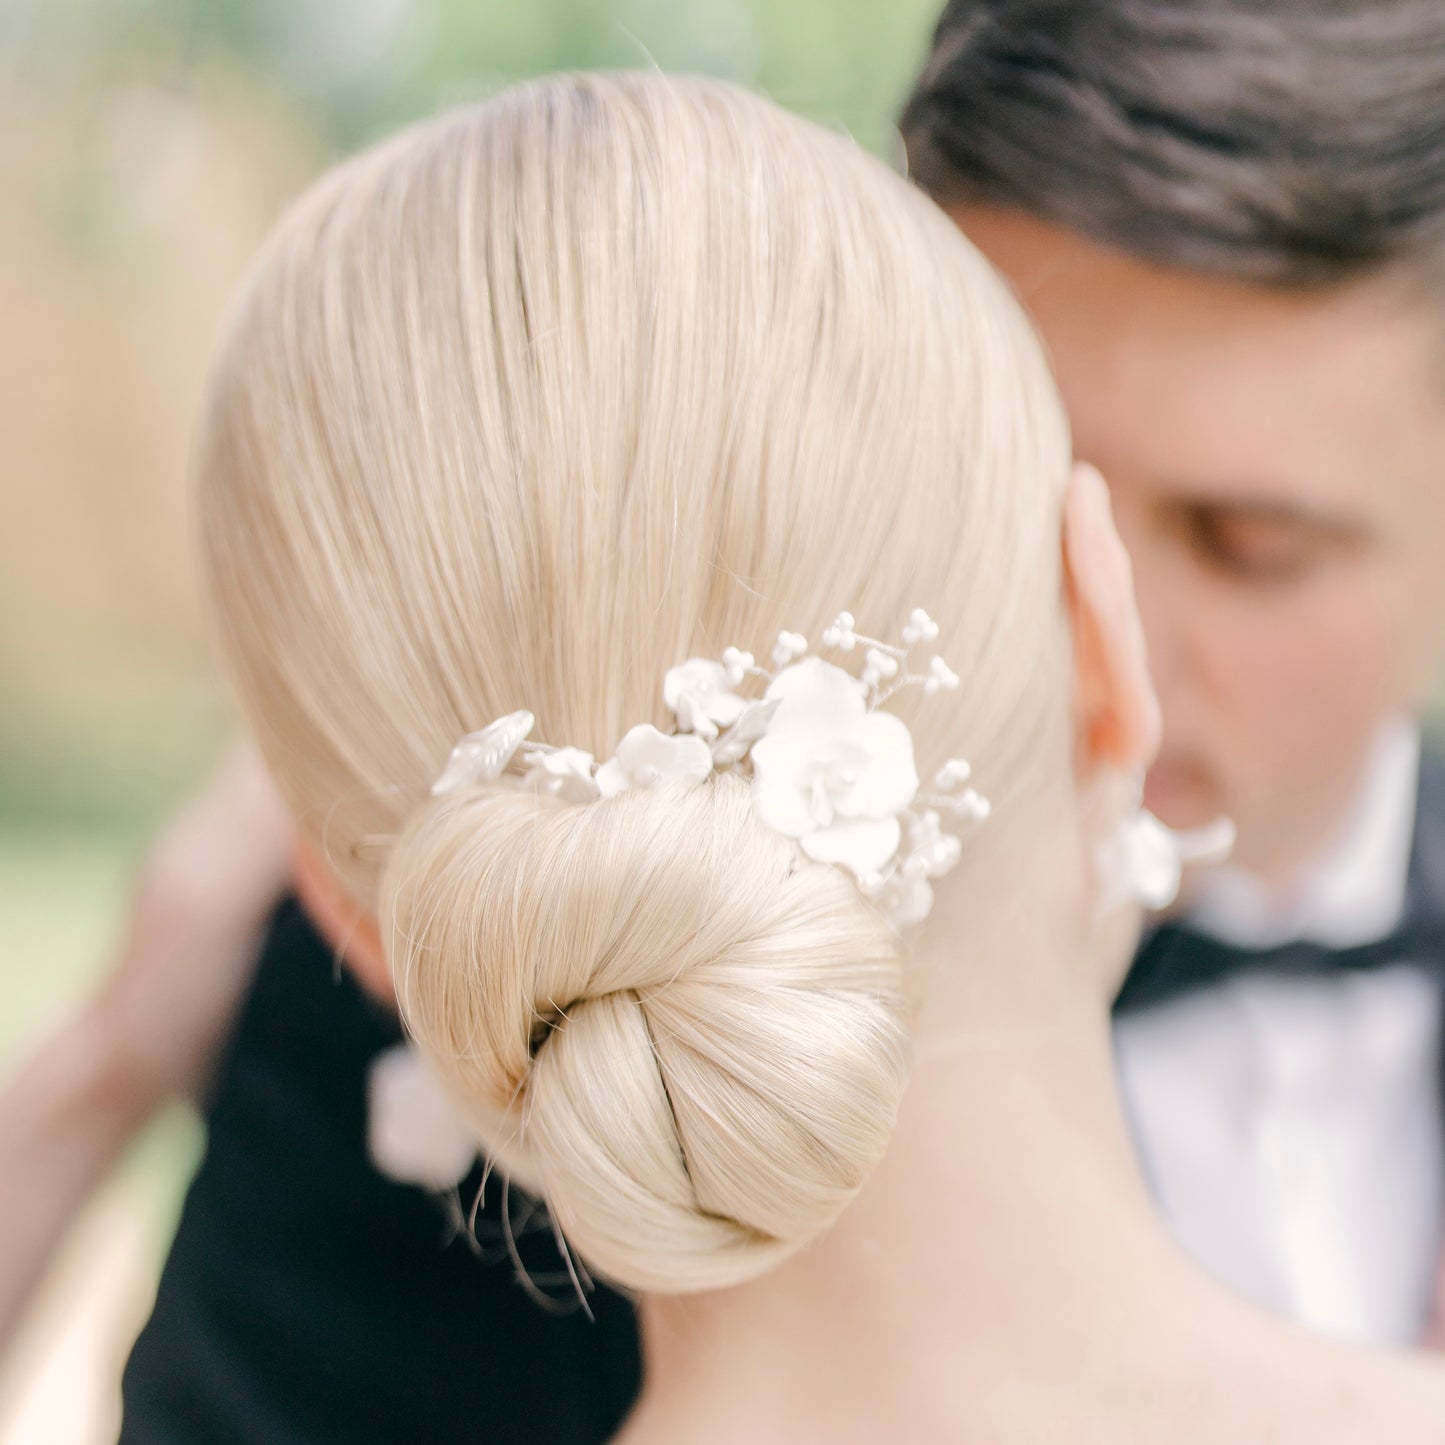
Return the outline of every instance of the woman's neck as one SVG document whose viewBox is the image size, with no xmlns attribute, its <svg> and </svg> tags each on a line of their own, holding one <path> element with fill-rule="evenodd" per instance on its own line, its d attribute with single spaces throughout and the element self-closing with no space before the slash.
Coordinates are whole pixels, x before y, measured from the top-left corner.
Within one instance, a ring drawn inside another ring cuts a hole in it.
<svg viewBox="0 0 1445 1445">
<path fill-rule="evenodd" d="M 857 1200 L 825 1238 L 760 1280 L 712 1295 L 647 1300 L 643 1308 L 647 1377 L 642 1403 L 621 1439 L 710 1441 L 988 1440 L 1184 1440 L 1225 1438 L 1265 1438 L 1259 1427 L 1284 1429 L 1279 1440 L 1382 1438 L 1366 1378 L 1367 1430 L 1340 1434 L 1345 1415 L 1325 1415 L 1334 1433 L 1309 1436 L 1310 1391 L 1364 1364 L 1262 1318 L 1199 1274 L 1170 1241 L 1140 1179 L 1116 1094 L 1105 982 L 1089 986 L 1090 961 L 1038 955 L 1041 939 L 1013 938 L 1007 955 L 970 946 L 971 961 L 932 959 L 940 983 L 922 1011 L 914 1075 L 887 1158 Z M 1423 1384 L 1435 1408 L 1445 1399 L 1445 1382 Z M 1391 1380 L 1413 1398 L 1420 1381 Z"/>
</svg>

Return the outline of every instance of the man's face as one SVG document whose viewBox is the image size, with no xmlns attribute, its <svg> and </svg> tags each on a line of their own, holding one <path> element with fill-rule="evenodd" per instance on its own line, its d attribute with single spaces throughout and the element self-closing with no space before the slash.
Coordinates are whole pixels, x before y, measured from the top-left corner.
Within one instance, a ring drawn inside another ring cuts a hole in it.
<svg viewBox="0 0 1445 1445">
<path fill-rule="evenodd" d="M 1148 780 L 1146 803 L 1167 822 L 1182 828 L 1227 813 L 1240 827 L 1236 860 L 1269 881 L 1284 882 L 1332 839 L 1357 792 L 1370 747 L 1387 718 L 1422 708 L 1434 683 L 1445 625 L 1445 305 L 1390 275 L 1322 291 L 1285 292 L 1151 267 L 1019 213 L 961 206 L 953 217 L 1011 281 L 1044 335 L 1072 421 L 1077 454 L 1109 479 L 1119 528 L 1130 551 L 1165 727 L 1162 753 Z"/>
</svg>

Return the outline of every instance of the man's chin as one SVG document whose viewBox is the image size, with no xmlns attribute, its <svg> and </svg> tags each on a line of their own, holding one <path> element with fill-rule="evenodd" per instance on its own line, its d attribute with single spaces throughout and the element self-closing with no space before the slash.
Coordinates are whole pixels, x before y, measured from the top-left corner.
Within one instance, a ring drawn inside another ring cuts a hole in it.
<svg viewBox="0 0 1445 1445">
<path fill-rule="evenodd" d="M 1162 760 L 1147 774 L 1144 791 L 1144 806 L 1170 828 L 1186 830 L 1205 826 L 1227 812 L 1218 789 L 1214 787 L 1200 769 L 1194 766 Z"/>
</svg>

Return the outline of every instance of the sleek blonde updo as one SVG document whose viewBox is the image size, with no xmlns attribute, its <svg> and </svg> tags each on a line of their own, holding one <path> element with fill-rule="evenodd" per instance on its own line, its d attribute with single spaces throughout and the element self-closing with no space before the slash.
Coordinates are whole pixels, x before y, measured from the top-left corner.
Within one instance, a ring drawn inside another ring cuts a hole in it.
<svg viewBox="0 0 1445 1445">
<path fill-rule="evenodd" d="M 1069 440 L 1035 339 L 999 281 L 933 204 L 849 142 L 724 83 L 619 74 L 547 78 L 408 131 L 325 177 L 285 218 L 245 287 L 214 371 L 197 454 L 204 546 L 223 644 L 244 707 L 295 814 L 358 900 L 379 914 L 405 1022 L 492 1156 L 544 1199 L 579 1253 L 614 1282 L 654 1290 L 692 1290 L 741 1280 L 798 1248 L 834 1219 L 884 1152 L 907 1072 L 899 940 L 841 870 L 811 863 L 755 819 L 744 783 L 730 776 L 577 806 L 495 785 L 433 800 L 428 789 L 460 736 L 523 706 L 537 715 L 536 738 L 608 756 L 632 724 L 666 724 L 661 677 L 672 664 L 734 644 L 765 654 L 781 627 L 816 635 L 845 607 L 867 628 L 890 629 L 916 604 L 933 613 L 964 687 L 914 713 L 920 770 L 960 751 L 1004 808 L 1067 706 L 1058 527 Z"/>
</svg>

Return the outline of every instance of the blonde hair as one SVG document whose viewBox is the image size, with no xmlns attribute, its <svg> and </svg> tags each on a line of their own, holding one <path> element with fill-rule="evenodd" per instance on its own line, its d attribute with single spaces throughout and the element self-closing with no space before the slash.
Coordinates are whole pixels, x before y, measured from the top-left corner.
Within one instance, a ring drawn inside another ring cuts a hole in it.
<svg viewBox="0 0 1445 1445">
<path fill-rule="evenodd" d="M 433 800 L 427 790 L 460 735 L 522 706 L 537 715 L 536 737 L 608 755 L 631 724 L 665 724 L 660 679 L 672 663 L 734 643 L 764 652 L 781 626 L 816 635 L 842 606 L 881 628 L 922 604 L 939 622 L 964 688 L 913 716 L 921 759 L 964 750 L 995 799 L 1008 797 L 1065 705 L 1058 510 L 1070 451 L 1061 409 L 1029 327 L 987 266 L 931 203 L 849 142 L 723 83 L 622 74 L 547 78 L 421 126 L 338 168 L 294 207 L 263 254 L 238 304 L 212 378 L 197 456 L 204 546 L 223 647 L 244 708 L 294 812 L 360 902 L 378 911 L 405 1022 L 496 1160 L 540 1195 L 591 1267 L 624 1286 L 683 1291 L 740 1281 L 799 1247 L 833 1220 L 884 1152 L 907 1071 L 907 1033 L 897 938 L 839 870 L 809 863 L 758 823 L 737 778 L 624 796 L 585 808 L 493 787 Z"/>
</svg>

